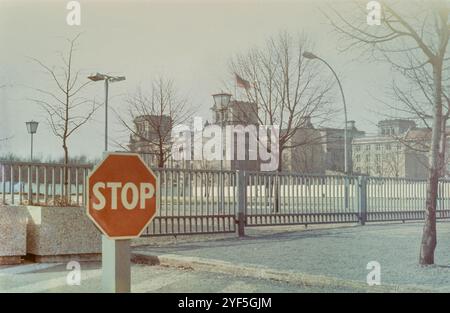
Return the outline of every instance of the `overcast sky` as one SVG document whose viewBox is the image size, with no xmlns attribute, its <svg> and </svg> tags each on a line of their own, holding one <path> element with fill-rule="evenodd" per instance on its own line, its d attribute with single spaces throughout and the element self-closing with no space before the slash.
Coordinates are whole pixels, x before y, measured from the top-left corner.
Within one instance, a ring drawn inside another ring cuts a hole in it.
<svg viewBox="0 0 450 313">
<path fill-rule="evenodd" d="M 138 86 L 144 87 L 156 76 L 162 74 L 173 78 L 184 94 L 188 95 L 192 103 L 199 106 L 198 115 L 210 120 L 211 94 L 221 90 L 224 81 L 231 78 L 227 70 L 227 63 L 231 55 L 261 44 L 268 37 L 284 30 L 294 34 L 304 32 L 315 42 L 315 53 L 328 60 L 341 76 L 348 102 L 349 119 L 354 119 L 358 128 L 370 132 L 375 130 L 374 124 L 382 117 L 372 112 L 381 105 L 369 95 L 381 95 L 390 74 L 387 66 L 355 60 L 356 55 L 338 53 L 335 35 L 318 9 L 318 5 L 325 6 L 325 1 L 264 1 L 248 0 L 235 1 L 217 0 L 113 1 L 81 0 L 81 26 L 68 26 L 66 22 L 66 0 L 47 1 L 0 0 L 0 86 L 5 85 L 0 91 L 0 137 L 11 137 L 6 144 L 0 144 L 0 155 L 9 152 L 24 156 L 29 154 L 29 138 L 24 122 L 33 119 L 41 122 L 35 141 L 36 154 L 43 157 L 61 157 L 62 151 L 61 144 L 45 123 L 45 116 L 39 106 L 27 99 L 36 95 L 30 87 L 45 89 L 51 83 L 38 67 L 27 57 L 35 57 L 50 65 L 59 64 L 58 51 L 66 49 L 65 38 L 71 38 L 82 31 L 75 57 L 75 66 L 83 70 L 85 74 L 101 72 L 126 76 L 126 81 L 110 85 L 110 105 L 118 110 L 123 109 L 126 95 L 135 91 Z M 86 155 L 99 158 L 103 149 L 103 108 L 95 114 L 93 120 L 71 138 L 69 144 L 71 155 Z M 87 96 L 102 102 L 104 93 L 103 83 L 90 85 Z M 124 132 L 111 113 L 112 120 L 110 132 L 115 139 L 123 138 Z M 343 126 L 343 117 L 339 116 L 334 126 Z"/>
</svg>

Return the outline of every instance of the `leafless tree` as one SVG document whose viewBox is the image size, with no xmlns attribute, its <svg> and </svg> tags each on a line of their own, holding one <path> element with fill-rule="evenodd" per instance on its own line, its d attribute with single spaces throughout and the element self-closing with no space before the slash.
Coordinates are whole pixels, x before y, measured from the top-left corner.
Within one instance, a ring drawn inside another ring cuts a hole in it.
<svg viewBox="0 0 450 313">
<path fill-rule="evenodd" d="M 51 89 L 33 88 L 39 96 L 30 99 L 41 107 L 47 115 L 47 122 L 53 133 L 61 142 L 64 153 L 64 164 L 69 165 L 69 151 L 68 142 L 70 137 L 78 130 L 90 120 L 96 110 L 99 106 L 93 101 L 81 96 L 81 93 L 90 82 L 86 79 L 85 81 L 80 80 L 81 71 L 74 69 L 74 53 L 76 49 L 76 44 L 80 34 L 72 39 L 67 39 L 68 45 L 67 51 L 60 53 L 61 64 L 58 66 L 50 66 L 36 58 L 31 58 L 49 77 L 55 88 Z M 69 204 L 68 193 L 68 167 L 65 165 L 64 178 L 64 198 L 61 203 Z"/>
<path fill-rule="evenodd" d="M 316 126 L 321 124 L 332 117 L 335 112 L 331 102 L 331 95 L 333 84 L 331 78 L 323 75 L 318 63 L 309 61 L 302 54 L 311 47 L 306 36 L 294 37 L 286 32 L 281 32 L 276 36 L 268 39 L 263 47 L 255 48 L 244 54 L 238 54 L 230 60 L 229 69 L 232 74 L 238 76 L 246 81 L 245 91 L 243 95 L 247 102 L 255 104 L 252 114 L 256 116 L 260 125 L 279 125 L 278 152 L 278 172 L 283 171 L 283 153 L 289 149 L 316 144 L 322 139 L 317 136 L 303 136 L 306 140 L 299 140 L 295 137 L 307 128 L 311 120 L 315 120 Z M 279 212 L 280 202 L 278 177 L 276 177 L 272 188 L 268 192 L 273 193 L 274 211 Z M 268 144 L 260 141 L 263 147 Z M 245 114 L 239 114 L 245 118 Z"/>
<path fill-rule="evenodd" d="M 278 145 L 278 172 L 283 170 L 283 152 L 301 145 L 315 144 L 321 139 L 316 136 L 308 136 L 313 142 L 306 140 L 294 140 L 296 134 L 307 126 L 310 121 L 314 120 L 317 126 L 330 119 L 335 111 L 332 106 L 330 97 L 333 85 L 330 77 L 324 77 L 318 63 L 309 61 L 303 57 L 303 52 L 307 51 L 310 44 L 305 36 L 294 37 L 285 32 L 281 32 L 278 36 L 269 38 L 264 47 L 251 49 L 248 53 L 234 56 L 231 60 L 229 66 L 230 72 L 241 77 L 249 82 L 249 87 L 245 89 L 243 96 L 249 103 L 257 103 L 253 108 L 258 112 L 253 112 L 261 125 L 279 125 L 281 130 Z"/>
<path fill-rule="evenodd" d="M 377 59 L 389 62 L 395 70 L 414 84 L 408 86 L 396 85 L 394 91 L 402 103 L 406 105 L 406 110 L 420 118 L 432 129 L 431 144 L 429 159 L 429 168 L 424 227 L 420 250 L 419 263 L 423 265 L 434 264 L 434 252 L 437 244 L 436 235 L 436 206 L 438 191 L 438 182 L 445 158 L 446 144 L 446 125 L 449 115 L 449 105 L 448 88 L 448 73 L 448 46 L 450 37 L 449 6 L 445 0 L 427 1 L 404 1 L 380 0 L 382 12 L 381 25 L 371 26 L 366 22 L 367 13 L 366 9 L 367 1 L 354 1 L 355 6 L 349 15 L 335 9 L 327 14 L 335 30 L 342 35 L 341 41 L 347 44 L 345 48 L 364 47 L 373 56 Z M 418 92 L 422 94 L 420 98 L 415 97 Z"/>
<path fill-rule="evenodd" d="M 188 123 L 193 113 L 193 108 L 189 107 L 187 99 L 180 96 L 176 86 L 172 80 L 164 77 L 158 77 L 152 82 L 148 91 L 143 91 L 140 87 L 136 93 L 128 98 L 128 114 L 126 117 L 119 115 L 119 118 L 125 129 L 131 133 L 131 143 L 128 148 L 135 152 L 149 153 L 155 157 L 158 168 L 164 167 L 172 152 L 172 130 L 175 125 Z"/>
</svg>

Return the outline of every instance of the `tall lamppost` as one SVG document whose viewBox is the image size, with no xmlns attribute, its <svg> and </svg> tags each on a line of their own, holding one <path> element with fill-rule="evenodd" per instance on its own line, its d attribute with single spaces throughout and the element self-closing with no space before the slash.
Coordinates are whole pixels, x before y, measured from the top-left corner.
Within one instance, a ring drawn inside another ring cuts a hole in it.
<svg viewBox="0 0 450 313">
<path fill-rule="evenodd" d="M 331 71 L 334 75 L 338 83 L 342 97 L 343 104 L 344 108 L 344 117 L 345 121 L 344 130 L 344 170 L 345 174 L 348 174 L 348 151 L 347 122 L 347 110 L 345 97 L 341 83 L 337 74 L 327 61 L 310 52 L 304 52 L 303 55 L 305 58 L 313 60 L 313 59 L 317 59 L 323 62 Z"/>
<path fill-rule="evenodd" d="M 94 75 L 92 75 L 87 78 L 95 82 L 96 81 L 105 81 L 105 151 L 108 151 L 108 95 L 109 85 L 110 81 L 112 83 L 122 81 L 126 79 L 125 76 L 111 76 L 104 74 L 97 73 Z"/>
<path fill-rule="evenodd" d="M 223 164 L 224 152 L 223 145 L 224 139 L 223 132 L 225 120 L 225 112 L 227 112 L 231 97 L 231 94 L 226 93 L 222 93 L 214 94 L 213 97 L 216 109 L 216 110 L 220 112 L 221 135 L 221 145 L 220 174 L 221 178 L 219 181 L 219 186 L 221 197 L 221 205 L 220 209 L 222 210 L 224 206 L 224 197 L 223 182 L 222 184 L 223 178 Z"/>
<path fill-rule="evenodd" d="M 33 161 L 33 136 L 37 131 L 38 125 L 39 123 L 35 121 L 31 120 L 31 121 L 26 122 L 26 126 L 29 134 L 31 135 L 31 148 L 30 157 L 30 161 Z"/>
</svg>

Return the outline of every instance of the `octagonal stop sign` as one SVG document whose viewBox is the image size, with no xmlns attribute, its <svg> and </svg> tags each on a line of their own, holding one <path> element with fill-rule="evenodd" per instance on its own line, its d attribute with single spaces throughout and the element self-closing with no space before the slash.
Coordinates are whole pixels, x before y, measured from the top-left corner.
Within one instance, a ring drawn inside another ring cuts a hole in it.
<svg viewBox="0 0 450 313">
<path fill-rule="evenodd" d="M 95 168 L 88 177 L 87 198 L 87 213 L 90 218 L 101 231 L 104 234 L 111 239 L 127 239 L 139 237 L 140 235 L 148 225 L 156 214 L 158 182 L 156 176 L 152 171 L 143 161 L 138 154 L 120 153 L 110 153 Z"/>
</svg>

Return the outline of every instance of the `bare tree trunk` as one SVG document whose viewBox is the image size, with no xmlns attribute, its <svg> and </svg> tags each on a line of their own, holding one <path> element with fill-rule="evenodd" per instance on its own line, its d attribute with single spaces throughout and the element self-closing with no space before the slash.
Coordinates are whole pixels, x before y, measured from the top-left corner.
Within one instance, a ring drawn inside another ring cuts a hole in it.
<svg viewBox="0 0 450 313">
<path fill-rule="evenodd" d="M 165 162 L 163 144 L 160 140 L 159 148 L 158 161 L 158 167 L 160 168 L 164 168 Z"/>
<path fill-rule="evenodd" d="M 280 186 L 280 177 L 277 175 L 275 178 L 275 182 L 274 187 L 275 191 L 274 202 L 274 209 L 277 214 L 280 210 L 280 191 L 281 193 Z M 279 148 L 278 164 L 277 173 L 281 173 L 282 171 L 282 157 L 283 149 Z"/>
<path fill-rule="evenodd" d="M 68 174 L 69 170 L 68 165 L 69 162 L 68 147 L 66 143 L 66 140 L 63 141 L 64 157 L 64 176 L 63 193 L 63 198 L 62 200 L 64 204 L 70 204 L 68 192 Z"/>
<path fill-rule="evenodd" d="M 429 171 L 427 192 L 425 216 L 425 220 L 421 244 L 420 253 L 419 264 L 424 265 L 429 265 L 434 264 L 434 252 L 437 244 L 436 227 L 436 208 L 438 192 L 438 185 L 440 173 L 440 166 L 441 162 L 439 159 L 440 153 L 440 142 L 442 134 L 442 62 L 437 62 L 433 64 L 433 75 L 435 90 L 434 89 L 435 95 L 434 116 L 433 123 L 431 144 L 430 167 Z"/>
</svg>

